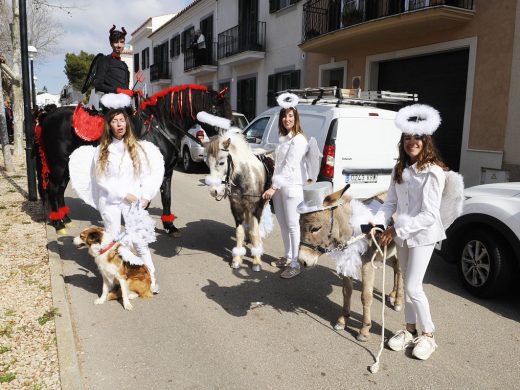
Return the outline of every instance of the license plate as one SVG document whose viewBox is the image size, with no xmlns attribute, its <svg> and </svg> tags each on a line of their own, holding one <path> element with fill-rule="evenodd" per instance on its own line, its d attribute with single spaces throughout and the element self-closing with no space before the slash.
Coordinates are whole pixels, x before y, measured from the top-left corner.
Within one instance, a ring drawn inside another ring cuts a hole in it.
<svg viewBox="0 0 520 390">
<path fill-rule="evenodd" d="M 376 183 L 377 181 L 377 174 L 351 174 L 349 175 L 345 175 L 345 182 L 348 183 Z"/>
</svg>

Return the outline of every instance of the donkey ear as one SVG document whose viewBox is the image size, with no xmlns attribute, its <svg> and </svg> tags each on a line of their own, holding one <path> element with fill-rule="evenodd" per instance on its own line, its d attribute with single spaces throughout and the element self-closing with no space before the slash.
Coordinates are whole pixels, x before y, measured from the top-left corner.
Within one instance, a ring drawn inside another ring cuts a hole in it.
<svg viewBox="0 0 520 390">
<path fill-rule="evenodd" d="M 223 142 L 223 147 L 224 149 L 228 149 L 231 143 L 231 138 L 229 138 Z"/>
<path fill-rule="evenodd" d="M 323 206 L 326 207 L 336 204 L 350 186 L 348 183 L 345 187 L 325 197 L 323 202 Z"/>
</svg>

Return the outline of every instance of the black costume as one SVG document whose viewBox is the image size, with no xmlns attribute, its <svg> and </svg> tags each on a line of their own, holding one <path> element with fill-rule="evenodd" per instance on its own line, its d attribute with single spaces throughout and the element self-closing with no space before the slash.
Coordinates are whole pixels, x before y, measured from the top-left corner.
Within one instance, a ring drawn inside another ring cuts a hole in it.
<svg viewBox="0 0 520 390">
<path fill-rule="evenodd" d="M 97 67 L 94 85 L 97 92 L 110 93 L 116 93 L 116 88 L 129 89 L 129 81 L 130 77 L 128 67 L 126 63 L 120 59 L 116 58 L 112 55 L 107 55 L 101 58 L 100 58 Z"/>
</svg>

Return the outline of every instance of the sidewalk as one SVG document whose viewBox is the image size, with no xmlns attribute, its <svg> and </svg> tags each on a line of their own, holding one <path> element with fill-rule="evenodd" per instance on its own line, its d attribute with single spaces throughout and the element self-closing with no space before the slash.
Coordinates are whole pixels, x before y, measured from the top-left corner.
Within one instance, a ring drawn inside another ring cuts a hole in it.
<svg viewBox="0 0 520 390">
<path fill-rule="evenodd" d="M 0 387 L 5 390 L 14 389 L 60 389 L 60 382 L 55 330 L 55 320 L 59 322 L 63 321 L 60 310 L 54 304 L 51 291 L 50 268 L 48 261 L 45 220 L 40 202 L 31 202 L 27 200 L 27 181 L 24 156 L 13 157 L 16 173 L 7 173 L 3 166 L 3 158 L 0 157 L 0 263 L 0 370 Z"/>
</svg>

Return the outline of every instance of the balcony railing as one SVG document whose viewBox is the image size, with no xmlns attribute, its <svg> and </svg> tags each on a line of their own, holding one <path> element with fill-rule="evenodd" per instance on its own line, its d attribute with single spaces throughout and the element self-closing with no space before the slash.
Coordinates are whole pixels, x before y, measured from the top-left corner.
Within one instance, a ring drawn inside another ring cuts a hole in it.
<svg viewBox="0 0 520 390">
<path fill-rule="evenodd" d="M 150 81 L 152 82 L 157 81 L 163 79 L 170 79 L 170 69 L 169 62 L 167 61 L 163 61 L 154 64 L 150 66 Z"/>
<path fill-rule="evenodd" d="M 448 6 L 470 10 L 473 9 L 474 0 L 367 0 L 363 1 L 359 0 L 311 0 L 304 4 L 303 11 L 303 42 L 327 33 L 368 21 L 423 9 L 441 6 Z"/>
<path fill-rule="evenodd" d="M 259 21 L 251 26 L 247 25 L 238 25 L 219 34 L 218 37 L 218 60 L 227 57 L 246 51 L 265 51 L 266 33 L 266 22 L 261 22 Z"/>
<path fill-rule="evenodd" d="M 217 48 L 217 43 L 215 42 L 212 43 L 206 42 L 206 49 L 197 49 L 193 48 L 187 49 L 184 53 L 184 71 L 186 72 L 204 65 L 216 66 L 217 64 L 216 56 Z"/>
</svg>

